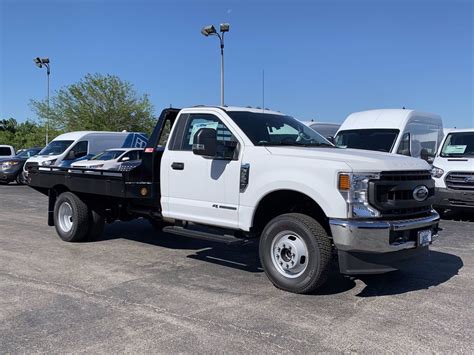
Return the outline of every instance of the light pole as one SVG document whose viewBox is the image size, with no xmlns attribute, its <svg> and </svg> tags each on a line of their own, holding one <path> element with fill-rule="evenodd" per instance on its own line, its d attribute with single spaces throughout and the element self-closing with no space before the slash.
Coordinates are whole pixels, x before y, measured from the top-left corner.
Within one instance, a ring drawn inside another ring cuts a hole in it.
<svg viewBox="0 0 474 355">
<path fill-rule="evenodd" d="M 205 36 L 214 35 L 218 37 L 220 41 L 221 57 L 221 81 L 220 86 L 221 106 L 224 106 L 224 33 L 229 31 L 230 25 L 227 23 L 221 23 L 220 26 L 220 33 L 218 33 L 213 25 L 209 25 L 202 28 L 201 33 Z"/>
<path fill-rule="evenodd" d="M 33 59 L 35 63 L 39 68 L 46 67 L 47 71 L 47 110 L 48 108 L 46 123 L 46 135 L 45 139 L 46 145 L 48 145 L 49 139 L 48 135 L 49 131 L 50 105 L 50 62 L 49 58 L 41 58 L 37 57 Z"/>
</svg>

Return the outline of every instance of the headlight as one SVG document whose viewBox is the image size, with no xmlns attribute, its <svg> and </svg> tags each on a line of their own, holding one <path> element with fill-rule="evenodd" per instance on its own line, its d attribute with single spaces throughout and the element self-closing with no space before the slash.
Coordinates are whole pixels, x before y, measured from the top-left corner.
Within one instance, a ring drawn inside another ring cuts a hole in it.
<svg viewBox="0 0 474 355">
<path fill-rule="evenodd" d="M 1 164 L 2 169 L 6 170 L 7 169 L 11 168 L 11 167 L 19 164 L 19 162 L 17 161 L 6 161 Z"/>
<path fill-rule="evenodd" d="M 346 201 L 348 206 L 348 218 L 371 218 L 380 216 L 380 212 L 370 205 L 368 199 L 369 180 L 375 180 L 380 178 L 379 173 L 340 173 L 338 176 L 338 189 Z"/>
<path fill-rule="evenodd" d="M 100 164 L 96 165 L 93 165 L 89 166 L 89 168 L 94 169 L 100 168 L 103 167 L 104 164 Z"/>
<path fill-rule="evenodd" d="M 433 166 L 431 172 L 432 177 L 436 178 L 440 178 L 444 173 L 444 170 L 435 166 Z"/>
<path fill-rule="evenodd" d="M 41 165 L 44 166 L 49 166 L 54 165 L 54 164 L 56 161 L 56 159 L 52 160 L 48 160 L 41 162 Z"/>
</svg>

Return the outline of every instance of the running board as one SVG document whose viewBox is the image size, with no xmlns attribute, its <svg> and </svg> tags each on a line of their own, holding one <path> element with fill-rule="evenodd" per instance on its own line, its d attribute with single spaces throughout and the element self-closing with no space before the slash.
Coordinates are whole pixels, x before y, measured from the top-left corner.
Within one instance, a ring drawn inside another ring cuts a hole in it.
<svg viewBox="0 0 474 355">
<path fill-rule="evenodd" d="M 224 243 L 228 245 L 245 244 L 248 240 L 241 238 L 236 238 L 235 236 L 227 234 L 218 234 L 195 230 L 178 226 L 168 226 L 163 228 L 163 232 L 169 233 L 177 235 L 215 242 L 219 242 Z"/>
</svg>

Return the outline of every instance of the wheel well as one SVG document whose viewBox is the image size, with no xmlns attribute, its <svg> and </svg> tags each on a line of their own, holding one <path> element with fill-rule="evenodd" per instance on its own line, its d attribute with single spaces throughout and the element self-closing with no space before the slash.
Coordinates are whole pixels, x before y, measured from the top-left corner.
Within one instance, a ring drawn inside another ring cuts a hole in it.
<svg viewBox="0 0 474 355">
<path fill-rule="evenodd" d="M 267 223 L 272 219 L 281 214 L 296 212 L 304 214 L 312 217 L 319 222 L 328 234 L 330 235 L 329 221 L 321 207 L 310 197 L 302 193 L 291 190 L 280 190 L 269 193 L 261 200 L 258 205 L 253 218 L 252 228 L 252 232 L 261 233 Z"/>
<path fill-rule="evenodd" d="M 56 194 L 58 196 L 64 192 L 70 191 L 69 190 L 66 186 L 62 185 L 57 185 L 52 188 Z"/>
</svg>

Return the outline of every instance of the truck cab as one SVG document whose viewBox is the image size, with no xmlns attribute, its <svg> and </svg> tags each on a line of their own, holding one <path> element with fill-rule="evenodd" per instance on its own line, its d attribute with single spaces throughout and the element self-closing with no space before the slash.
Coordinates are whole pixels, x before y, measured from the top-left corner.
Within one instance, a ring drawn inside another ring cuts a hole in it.
<svg viewBox="0 0 474 355">
<path fill-rule="evenodd" d="M 337 255 L 340 272 L 347 274 L 382 273 L 395 270 L 409 258 L 415 258 L 425 254 L 429 246 L 437 237 L 439 215 L 432 208 L 434 185 L 429 166 L 424 160 L 386 153 L 337 148 L 317 133 L 296 119 L 278 112 L 237 107 L 199 107 L 181 109 L 167 109 L 163 111 L 144 151 L 141 165 L 125 173 L 64 168 L 34 167 L 29 174 L 30 186 L 49 196 L 48 223 L 55 226 L 60 237 L 66 241 L 81 241 L 99 234 L 105 222 L 143 217 L 170 233 L 208 240 L 238 243 L 259 238 L 259 250 L 262 266 L 271 282 L 279 288 L 295 293 L 309 293 L 322 286 L 328 277 L 332 256 Z"/>
<path fill-rule="evenodd" d="M 343 123 L 336 134 L 335 142 L 338 147 L 379 151 L 394 154 L 399 154 L 422 159 L 432 162 L 443 137 L 443 127 L 441 117 L 435 114 L 406 109 L 380 109 L 357 112 L 350 114 Z"/>
</svg>

